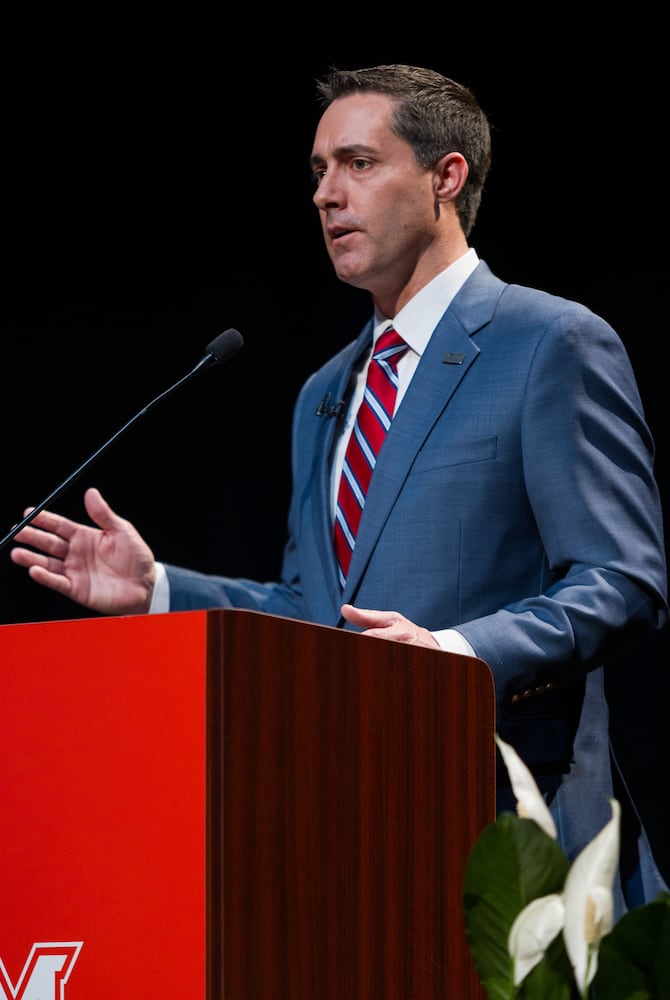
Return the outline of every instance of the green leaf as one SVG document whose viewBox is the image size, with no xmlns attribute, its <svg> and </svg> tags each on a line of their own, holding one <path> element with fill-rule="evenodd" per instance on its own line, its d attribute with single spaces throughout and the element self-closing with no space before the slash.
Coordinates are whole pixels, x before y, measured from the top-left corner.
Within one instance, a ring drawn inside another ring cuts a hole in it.
<svg viewBox="0 0 670 1000">
<path fill-rule="evenodd" d="M 544 958 L 530 973 L 518 988 L 517 996 L 519 1000 L 571 1000 L 578 995 L 571 966 L 565 948 L 562 936 L 560 933 L 549 946 Z"/>
<path fill-rule="evenodd" d="M 670 894 L 662 893 L 656 901 L 634 909 L 623 916 L 600 944 L 598 969 L 594 981 L 595 995 L 610 1000 L 665 1000 L 670 997 Z"/>
<path fill-rule="evenodd" d="M 495 822 L 484 829 L 470 852 L 465 874 L 463 898 L 466 932 L 479 978 L 490 1000 L 512 1000 L 517 994 L 513 982 L 513 965 L 507 949 L 509 931 L 518 913 L 533 899 L 562 890 L 569 864 L 559 845 L 532 820 L 522 819 L 511 813 L 502 813 Z"/>
</svg>

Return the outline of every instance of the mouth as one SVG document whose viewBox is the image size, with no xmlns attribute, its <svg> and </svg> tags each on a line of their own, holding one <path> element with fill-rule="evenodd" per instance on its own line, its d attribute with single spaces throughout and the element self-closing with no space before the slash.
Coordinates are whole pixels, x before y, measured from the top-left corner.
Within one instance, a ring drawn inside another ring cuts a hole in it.
<svg viewBox="0 0 670 1000">
<path fill-rule="evenodd" d="M 340 226 L 332 226 L 327 229 L 329 241 L 333 247 L 341 245 L 344 240 L 349 236 L 357 232 L 357 230 Z"/>
</svg>

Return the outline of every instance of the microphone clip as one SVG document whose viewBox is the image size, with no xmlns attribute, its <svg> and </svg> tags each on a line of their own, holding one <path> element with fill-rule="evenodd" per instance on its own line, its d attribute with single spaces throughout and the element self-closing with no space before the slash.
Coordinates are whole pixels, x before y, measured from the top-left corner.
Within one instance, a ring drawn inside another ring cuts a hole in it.
<svg viewBox="0 0 670 1000">
<path fill-rule="evenodd" d="M 328 392 L 319 403 L 315 412 L 315 416 L 330 418 L 334 417 L 339 419 L 344 413 L 346 404 L 344 400 L 339 400 L 335 405 L 330 405 L 330 401 L 332 397 L 332 393 Z"/>
</svg>

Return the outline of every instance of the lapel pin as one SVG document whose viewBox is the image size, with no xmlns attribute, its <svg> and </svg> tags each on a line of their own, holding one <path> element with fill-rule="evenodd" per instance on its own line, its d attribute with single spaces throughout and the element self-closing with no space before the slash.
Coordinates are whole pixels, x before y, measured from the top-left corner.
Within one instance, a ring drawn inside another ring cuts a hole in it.
<svg viewBox="0 0 670 1000">
<path fill-rule="evenodd" d="M 464 360 L 465 355 L 460 353 L 456 353 L 448 352 L 443 359 L 443 363 L 447 364 L 458 365 L 462 364 Z"/>
</svg>

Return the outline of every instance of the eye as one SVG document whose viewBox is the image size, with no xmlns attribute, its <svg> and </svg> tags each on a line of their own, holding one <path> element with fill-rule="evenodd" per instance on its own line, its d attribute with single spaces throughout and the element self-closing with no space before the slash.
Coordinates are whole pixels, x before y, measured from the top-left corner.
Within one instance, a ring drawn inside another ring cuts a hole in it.
<svg viewBox="0 0 670 1000">
<path fill-rule="evenodd" d="M 314 168 L 311 172 L 311 179 L 313 184 L 317 187 L 325 175 L 326 172 L 325 167 L 320 167 L 318 168 Z"/>
<path fill-rule="evenodd" d="M 362 157 L 357 157 L 351 160 L 351 166 L 353 171 L 359 172 L 365 169 L 370 166 L 370 160 Z"/>
</svg>

